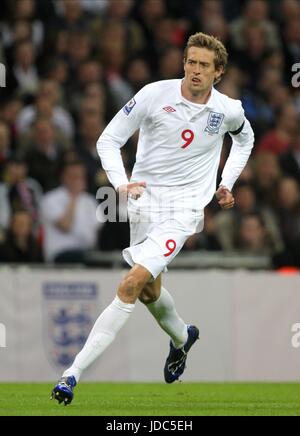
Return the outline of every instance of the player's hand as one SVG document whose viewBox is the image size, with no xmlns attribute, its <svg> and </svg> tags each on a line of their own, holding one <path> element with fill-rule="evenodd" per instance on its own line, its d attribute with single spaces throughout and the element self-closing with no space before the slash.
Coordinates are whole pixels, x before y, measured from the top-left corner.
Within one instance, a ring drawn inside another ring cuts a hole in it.
<svg viewBox="0 0 300 436">
<path fill-rule="evenodd" d="M 127 195 L 127 197 L 137 200 L 139 198 L 140 198 L 143 193 L 145 188 L 146 188 L 146 182 L 133 182 L 135 183 L 130 183 L 126 185 L 122 185 L 118 188 L 118 192 L 122 195 Z"/>
<path fill-rule="evenodd" d="M 225 187 L 221 185 L 216 192 L 216 197 L 218 201 L 218 203 L 222 209 L 229 209 L 233 207 L 235 203 L 234 197 L 233 196 L 231 192 Z"/>
</svg>

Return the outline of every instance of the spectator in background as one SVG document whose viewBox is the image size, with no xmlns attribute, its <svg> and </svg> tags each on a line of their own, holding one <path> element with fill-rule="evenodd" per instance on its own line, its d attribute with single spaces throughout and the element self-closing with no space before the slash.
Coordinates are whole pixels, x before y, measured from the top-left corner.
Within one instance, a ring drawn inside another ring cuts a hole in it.
<svg viewBox="0 0 300 436">
<path fill-rule="evenodd" d="M 146 43 L 146 47 L 151 47 L 153 44 L 153 32 L 157 22 L 161 19 L 165 17 L 167 13 L 166 3 L 162 0 L 143 0 L 138 3 L 137 18 L 138 21 L 141 26 L 144 36 Z"/>
<path fill-rule="evenodd" d="M 261 23 L 258 23 L 254 25 L 249 24 L 244 28 L 244 32 L 245 48 L 236 51 L 236 53 L 233 57 L 235 62 L 243 72 L 247 78 L 247 84 L 250 89 L 255 91 L 257 87 L 257 84 L 260 78 L 260 71 L 257 66 L 262 64 L 268 53 L 266 31 Z"/>
<path fill-rule="evenodd" d="M 159 75 L 158 80 L 179 79 L 183 74 L 182 53 L 180 49 L 172 47 L 168 49 L 161 55 L 159 65 Z"/>
<path fill-rule="evenodd" d="M 99 159 L 95 145 L 100 135 L 104 129 L 103 122 L 98 116 L 91 115 L 87 115 L 80 120 L 80 134 L 77 143 L 77 151 L 81 161 L 84 164 L 87 171 L 87 184 L 89 192 L 95 195 L 98 189 L 101 185 L 101 179 L 103 171 L 99 162 Z"/>
<path fill-rule="evenodd" d="M 212 34 L 223 42 L 226 46 L 230 45 L 229 25 L 221 14 L 214 14 L 214 16 L 209 18 L 206 22 L 203 22 L 203 31 Z M 230 46 L 229 49 L 230 51 Z"/>
<path fill-rule="evenodd" d="M 31 220 L 34 232 L 37 234 L 40 226 L 39 207 L 42 196 L 42 191 L 40 185 L 36 180 L 27 177 L 27 172 L 28 168 L 24 159 L 18 156 L 12 156 L 7 163 L 4 175 L 4 183 L 0 183 L 0 226 L 5 229 L 8 228 L 12 216 L 14 212 L 21 209 L 27 212 L 31 218 Z"/>
<path fill-rule="evenodd" d="M 105 96 L 103 96 L 101 88 L 95 84 L 91 84 L 86 90 L 86 91 L 79 103 L 78 111 L 77 109 L 76 114 L 76 119 L 79 127 L 83 119 L 87 117 L 98 117 L 99 122 L 103 122 L 103 119 L 105 114 L 106 104 L 106 100 Z M 80 131 L 77 133 L 80 134 Z"/>
<path fill-rule="evenodd" d="M 282 105 L 282 99 L 284 105 L 288 101 L 289 91 L 282 85 L 283 81 L 283 75 L 280 69 L 272 67 L 268 65 L 261 69 L 260 77 L 258 79 L 255 90 L 248 89 L 243 91 L 242 101 L 245 105 L 245 110 L 255 126 L 258 139 L 269 129 L 274 125 L 275 114 Z M 277 96 L 273 96 L 275 92 Z M 278 89 L 281 91 L 278 93 Z"/>
<path fill-rule="evenodd" d="M 279 164 L 278 157 L 272 153 L 268 152 L 258 153 L 255 158 L 253 163 L 254 175 L 254 186 L 257 199 L 259 205 L 264 205 L 274 210 L 276 206 L 277 202 L 277 197 L 278 185 L 280 181 L 281 177 L 281 173 Z"/>
<path fill-rule="evenodd" d="M 262 0 L 248 0 L 245 5 L 242 16 L 233 21 L 230 25 L 231 38 L 234 44 L 234 47 L 238 50 L 245 50 L 247 46 L 246 37 L 247 33 L 245 31 L 248 26 L 261 26 L 266 37 L 266 49 L 272 49 L 280 47 L 280 40 L 277 27 L 269 18 L 270 6 L 268 1 Z"/>
<path fill-rule="evenodd" d="M 173 47 L 176 48 L 177 44 L 176 43 L 176 30 L 177 26 L 176 21 L 170 18 L 165 17 L 158 21 L 154 29 L 153 40 L 153 51 L 151 55 L 154 59 L 159 57 L 167 50 Z"/>
<path fill-rule="evenodd" d="M 215 217 L 208 206 L 205 210 L 205 218 L 204 229 L 201 233 L 197 233 L 188 238 L 183 248 L 184 251 L 207 250 L 208 251 L 217 251 L 222 249 L 222 246 L 218 238 L 216 223 Z"/>
<path fill-rule="evenodd" d="M 86 87 L 90 83 L 94 83 L 101 82 L 103 77 L 103 73 L 101 64 L 95 60 L 90 58 L 90 59 L 84 61 L 78 66 L 77 73 L 77 78 L 76 85 L 73 87 L 79 88 L 79 92 L 83 92 Z M 76 91 L 74 88 L 73 91 Z M 77 90 L 78 93 L 78 88 Z"/>
<path fill-rule="evenodd" d="M 141 26 L 132 18 L 131 12 L 133 1 L 131 0 L 110 0 L 107 4 L 104 14 L 95 16 L 97 17 L 92 20 L 90 28 L 95 41 L 99 41 L 99 35 L 101 35 L 107 23 L 113 22 L 119 24 L 126 39 L 126 48 L 127 54 L 131 57 L 138 53 L 141 53 L 145 47 L 145 42 Z"/>
<path fill-rule="evenodd" d="M 280 2 L 279 9 L 279 14 L 278 18 L 281 22 L 285 23 L 290 21 L 292 19 L 296 18 L 300 19 L 300 4 L 298 0 L 283 0 Z"/>
<path fill-rule="evenodd" d="M 260 255 L 268 255 L 273 254 L 275 248 L 272 240 L 269 234 L 268 229 L 264 222 L 262 218 L 259 214 L 247 214 L 241 218 L 240 226 L 236 230 L 237 233 L 234 240 L 234 249 L 244 252 L 245 254 Z"/>
<path fill-rule="evenodd" d="M 0 119 L 8 125 L 9 129 L 11 138 L 12 148 L 15 148 L 17 136 L 17 130 L 16 126 L 18 114 L 22 108 L 22 100 L 14 96 L 9 99 L 7 99 L 1 103 L 0 108 Z M 1 97 L 0 100 L 1 102 Z"/>
<path fill-rule="evenodd" d="M 92 58 L 93 52 L 93 43 L 89 32 L 83 29 L 79 28 L 68 33 L 67 38 L 67 49 L 66 58 L 69 66 L 70 72 L 71 77 L 76 75 L 76 71 L 80 64 Z"/>
<path fill-rule="evenodd" d="M 264 70 L 269 70 L 278 73 L 279 78 L 281 83 L 285 83 L 283 81 L 284 77 L 285 61 L 283 52 L 281 48 L 279 49 L 275 49 L 269 52 L 265 58 L 263 64 L 262 62 L 261 67 L 260 69 L 263 74 Z M 272 83 L 268 85 L 270 90 L 272 87 Z"/>
<path fill-rule="evenodd" d="M 278 188 L 278 192 L 277 213 L 278 215 L 281 233 L 286 247 L 288 249 L 293 246 L 295 241 L 299 240 L 300 236 L 300 188 L 296 180 L 290 177 L 284 177 L 280 182 Z"/>
<path fill-rule="evenodd" d="M 21 40 L 29 38 L 36 49 L 40 49 L 43 43 L 44 37 L 44 28 L 43 24 L 35 15 L 35 10 L 36 2 L 33 0 L 10 0 L 11 18 L 9 21 L 3 23 L 1 27 L 4 47 L 9 48 Z"/>
<path fill-rule="evenodd" d="M 39 79 L 38 70 L 36 64 L 36 53 L 32 42 L 28 39 L 26 40 L 22 40 L 15 45 L 13 56 L 13 63 L 7 74 L 7 89 L 11 94 L 16 91 L 21 98 L 27 100 L 33 97 L 38 89 Z"/>
<path fill-rule="evenodd" d="M 113 20 L 110 20 L 103 29 L 101 33 L 98 50 L 100 54 L 99 59 L 103 67 L 105 81 L 117 107 L 123 106 L 128 100 L 128 89 L 125 81 L 123 75 L 127 59 L 126 42 L 126 32 L 122 24 Z"/>
<path fill-rule="evenodd" d="M 249 160 L 246 165 L 240 176 L 239 181 L 242 183 L 249 184 L 247 185 L 252 185 L 253 188 L 255 184 L 254 175 L 253 163 L 252 160 Z"/>
<path fill-rule="evenodd" d="M 88 27 L 90 20 L 90 15 L 82 5 L 83 2 L 80 0 L 55 0 L 55 5 L 58 16 L 57 19 L 57 28 L 66 30 L 67 31 L 72 31 L 75 29 L 84 29 Z"/>
<path fill-rule="evenodd" d="M 42 187 L 44 191 L 48 191 L 58 186 L 59 182 L 59 172 L 63 159 L 63 155 L 66 149 L 66 148 L 57 141 L 54 126 L 48 118 L 38 118 L 34 124 L 33 131 L 33 140 L 25 155 L 28 165 L 30 176 L 38 181 Z"/>
<path fill-rule="evenodd" d="M 199 12 L 201 17 L 202 23 L 203 24 L 211 19 L 218 17 L 223 14 L 223 2 L 220 0 L 202 0 L 201 5 L 200 9 L 199 7 Z"/>
<path fill-rule="evenodd" d="M 128 92 L 131 96 L 138 92 L 141 88 L 150 82 L 151 78 L 151 72 L 148 64 L 146 60 L 141 57 L 137 57 L 130 60 L 127 65 L 125 69 L 125 75 L 127 83 L 129 88 Z"/>
<path fill-rule="evenodd" d="M 283 247 L 279 228 L 273 211 L 265 205 L 259 206 L 256 199 L 255 192 L 252 185 L 242 181 L 241 181 L 234 187 L 235 201 L 235 208 L 229 211 L 222 211 L 218 212 L 215 218 L 216 228 L 216 234 L 218 239 L 221 244 L 223 250 L 232 251 L 237 248 L 241 248 L 236 241 L 236 236 L 240 237 L 243 233 L 244 228 L 242 229 L 243 218 L 251 215 L 260 216 L 261 220 L 257 219 L 250 221 L 245 221 L 245 227 L 247 231 L 253 223 L 253 227 L 257 230 L 262 230 L 261 219 L 268 230 L 268 241 L 271 243 L 273 251 L 280 251 Z"/>
<path fill-rule="evenodd" d="M 3 47 L 2 41 L 0 41 L 0 62 L 4 64 L 6 59 L 5 58 Z"/>
<path fill-rule="evenodd" d="M 299 185 L 295 179 L 288 177 L 281 180 L 278 190 L 277 215 L 279 220 L 281 232 L 285 245 L 285 249 L 278 253 L 273 258 L 273 263 L 275 268 L 279 268 L 283 266 L 295 266 L 300 267 L 300 190 Z"/>
<path fill-rule="evenodd" d="M 258 86 L 259 92 L 253 92 L 253 90 L 247 89 L 243 89 L 243 92 L 241 98 L 246 115 L 253 125 L 256 133 L 257 140 L 259 140 L 264 133 L 273 126 L 274 116 L 274 112 L 267 101 L 267 98 L 264 91 L 266 84 L 273 83 L 275 82 L 275 88 L 280 82 L 280 78 L 277 72 L 270 69 L 263 71 L 260 81 L 258 82 Z"/>
<path fill-rule="evenodd" d="M 293 64 L 299 62 L 300 56 L 300 34 L 299 17 L 295 16 L 286 22 L 283 30 L 283 47 L 287 70 L 287 75 L 290 71 L 290 69 Z"/>
<path fill-rule="evenodd" d="M 77 112 L 84 97 L 85 92 L 88 86 L 92 84 L 96 85 L 100 87 L 102 82 L 103 74 L 101 64 L 95 60 L 91 59 L 83 62 L 78 66 L 74 80 L 69 83 L 67 87 L 68 106 L 72 113 L 76 113 Z M 104 98 L 105 92 L 102 88 L 102 95 L 98 96 L 99 101 L 98 103 L 100 107 L 102 112 L 104 112 L 104 104 L 102 104 L 101 99 Z"/>
<path fill-rule="evenodd" d="M 71 115 L 60 105 L 61 93 L 58 83 L 52 80 L 44 80 L 40 82 L 35 103 L 27 106 L 20 111 L 17 121 L 17 125 L 18 133 L 21 134 L 28 132 L 34 121 L 40 116 L 50 117 L 54 126 L 58 129 L 70 140 L 72 140 L 74 136 L 74 123 Z"/>
<path fill-rule="evenodd" d="M 154 74 L 161 66 L 161 60 L 165 54 L 172 51 L 180 51 L 183 47 L 185 40 L 185 33 L 182 25 L 180 21 L 177 21 L 169 17 L 164 17 L 158 20 L 153 30 L 153 38 L 152 45 L 145 51 L 147 58 L 151 60 L 150 66 Z M 174 63 L 178 64 L 176 59 Z M 172 59 L 169 60 L 172 62 Z M 173 59 L 174 62 L 174 56 Z"/>
<path fill-rule="evenodd" d="M 287 104 L 288 105 L 283 105 L 278 114 L 276 121 L 275 127 L 267 132 L 260 140 L 257 146 L 257 152 L 270 152 L 279 155 L 287 151 L 292 138 L 294 135 L 298 125 L 299 121 L 299 117 L 296 110 L 294 106 Z"/>
<path fill-rule="evenodd" d="M 59 29 L 53 29 L 53 33 L 52 38 L 50 38 L 49 44 L 50 46 L 49 51 L 51 55 L 51 59 L 55 58 L 58 59 L 62 59 L 67 62 L 69 72 L 70 70 L 70 66 L 68 60 L 69 37 L 69 33 L 65 30 L 61 28 L 57 28 Z"/>
<path fill-rule="evenodd" d="M 227 47 L 229 52 L 232 52 L 232 45 L 230 37 L 230 31 L 229 22 L 225 21 L 224 12 L 227 11 L 227 5 L 222 2 L 224 1 L 216 0 L 203 0 L 200 2 L 195 0 L 195 6 L 192 15 L 192 29 L 194 30 L 190 30 L 186 33 L 191 33 L 199 31 L 199 29 L 204 32 L 213 35 L 222 41 Z"/>
<path fill-rule="evenodd" d="M 290 106 L 296 108 L 296 104 L 293 100 L 293 97 L 290 90 L 288 86 L 279 84 L 272 89 L 269 89 L 269 92 L 267 96 L 267 103 L 272 114 L 272 122 L 269 130 L 274 130 L 274 126 L 277 122 L 278 114 L 282 111 L 284 107 Z M 264 133 L 268 133 L 267 129 Z"/>
<path fill-rule="evenodd" d="M 2 31 L 3 39 L 6 39 L 6 48 L 5 53 L 6 59 L 10 62 L 13 58 L 13 48 L 20 42 L 27 39 L 32 41 L 31 34 L 32 30 L 30 24 L 26 21 L 21 20 L 11 23 L 11 28 L 7 27 L 5 22 L 2 26 Z"/>
<path fill-rule="evenodd" d="M 33 233 L 32 223 L 32 219 L 27 210 L 20 210 L 14 212 L 11 218 L 9 228 L 4 241 L 0 246 L 0 262 L 15 263 L 39 263 L 43 262 L 43 258 L 42 251 Z"/>
<path fill-rule="evenodd" d="M 62 172 L 61 185 L 56 189 L 46 194 L 42 202 L 42 211 L 45 234 L 44 252 L 47 261 L 62 262 L 64 263 L 83 262 L 85 251 L 95 248 L 99 226 L 96 217 L 97 203 L 93 196 L 86 192 L 86 176 L 84 167 L 80 161 L 67 163 Z"/>
<path fill-rule="evenodd" d="M 298 183 L 300 187 L 300 127 L 298 126 L 291 140 L 290 145 L 287 151 L 280 156 L 280 164 L 283 174 L 286 176 L 294 178 Z"/>
<path fill-rule="evenodd" d="M 102 14 L 107 6 L 109 0 L 102 0 L 98 1 L 92 0 L 80 0 L 81 8 L 85 11 L 99 14 L 98 13 Z"/>
<path fill-rule="evenodd" d="M 54 57 L 49 60 L 47 60 L 45 68 L 45 79 L 48 80 L 56 82 L 60 88 L 61 89 L 67 86 L 67 84 L 70 79 L 69 71 L 67 62 L 62 58 L 56 57 Z"/>
<path fill-rule="evenodd" d="M 6 163 L 11 153 L 11 136 L 8 124 L 0 120 L 0 183 L 3 179 L 3 174 Z"/>
<path fill-rule="evenodd" d="M 130 237 L 129 222 L 123 222 L 119 220 L 120 215 L 127 216 L 127 205 L 119 201 L 119 197 L 117 193 L 116 222 L 112 222 L 108 220 L 104 223 L 99 236 L 98 246 L 101 251 L 111 251 L 122 250 L 126 248 L 130 242 Z M 109 183 L 107 179 L 106 185 Z"/>
<path fill-rule="evenodd" d="M 219 84 L 217 86 L 218 91 L 227 95 L 232 98 L 237 99 L 241 99 L 239 83 L 235 80 L 231 80 L 230 75 L 227 79 L 227 77 Z M 245 109 L 245 114 L 246 112 L 246 107 Z"/>
<path fill-rule="evenodd" d="M 256 137 L 259 139 L 274 123 L 276 113 L 285 105 L 289 102 L 292 103 L 289 88 L 284 85 L 284 58 L 281 50 L 277 49 L 267 54 L 258 70 L 259 72 L 258 78 L 255 89 L 250 90 L 249 88 L 243 91 L 242 101 L 245 106 L 246 113 L 253 123 L 256 130 Z"/>
</svg>

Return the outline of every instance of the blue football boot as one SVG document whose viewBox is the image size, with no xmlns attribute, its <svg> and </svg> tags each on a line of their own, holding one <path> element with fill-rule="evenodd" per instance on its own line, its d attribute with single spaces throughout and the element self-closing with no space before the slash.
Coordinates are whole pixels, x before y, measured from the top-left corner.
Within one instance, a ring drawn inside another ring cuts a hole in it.
<svg viewBox="0 0 300 436">
<path fill-rule="evenodd" d="M 63 402 L 65 406 L 71 403 L 73 399 L 74 395 L 73 390 L 77 384 L 74 376 L 69 376 L 71 377 L 62 377 L 52 391 L 51 398 L 49 399 L 53 400 L 53 399 L 57 400 L 60 404 Z"/>
<path fill-rule="evenodd" d="M 199 331 L 197 327 L 193 326 L 188 326 L 188 337 L 187 341 L 183 347 L 179 349 L 176 349 L 171 340 L 170 343 L 170 351 L 168 356 L 166 362 L 164 369 L 164 376 L 166 383 L 172 383 L 177 380 L 183 373 L 186 367 L 187 354 L 190 349 L 199 337 Z"/>
</svg>

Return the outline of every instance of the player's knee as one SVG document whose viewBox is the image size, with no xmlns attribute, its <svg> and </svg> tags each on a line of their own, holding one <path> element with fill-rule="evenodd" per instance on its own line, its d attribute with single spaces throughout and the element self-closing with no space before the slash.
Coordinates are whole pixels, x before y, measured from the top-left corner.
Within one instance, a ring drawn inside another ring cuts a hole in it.
<svg viewBox="0 0 300 436">
<path fill-rule="evenodd" d="M 141 290 L 141 286 L 144 284 L 133 274 L 126 276 L 120 283 L 118 292 L 119 296 L 132 299 L 136 299 L 139 295 Z"/>
<path fill-rule="evenodd" d="M 143 304 L 147 305 L 153 303 L 157 300 L 157 297 L 155 295 L 151 294 L 148 293 L 143 290 L 140 295 L 139 298 L 139 299 Z"/>
<path fill-rule="evenodd" d="M 159 293 L 157 287 L 154 283 L 150 283 L 152 284 L 147 284 L 143 289 L 140 294 L 139 299 L 143 304 L 147 305 L 153 303 L 158 299 Z"/>
</svg>

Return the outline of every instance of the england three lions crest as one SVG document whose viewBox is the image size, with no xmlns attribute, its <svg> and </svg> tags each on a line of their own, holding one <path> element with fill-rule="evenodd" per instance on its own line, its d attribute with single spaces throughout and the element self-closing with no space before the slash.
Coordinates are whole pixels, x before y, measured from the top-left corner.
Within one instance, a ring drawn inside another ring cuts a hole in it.
<svg viewBox="0 0 300 436">
<path fill-rule="evenodd" d="M 73 361 L 75 356 L 82 348 L 93 325 L 99 311 L 98 305 L 99 295 L 98 285 L 96 283 L 82 282 L 70 282 L 55 281 L 43 283 L 43 296 L 45 337 L 45 344 L 49 359 L 58 367 L 65 367 L 70 365 Z"/>
<path fill-rule="evenodd" d="M 205 132 L 207 132 L 211 134 L 218 134 L 224 118 L 224 114 L 215 112 L 210 112 L 209 115 L 207 125 L 205 129 Z"/>
</svg>

